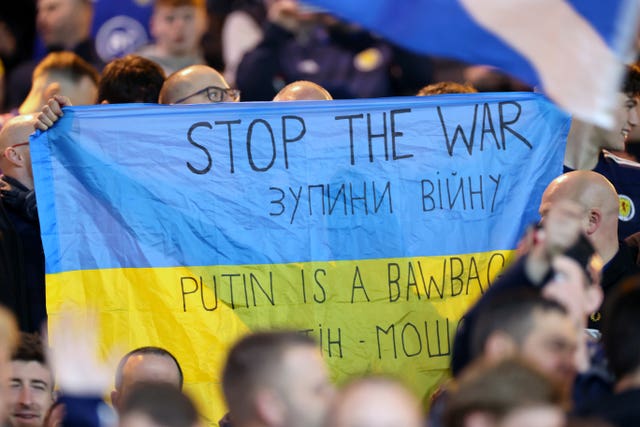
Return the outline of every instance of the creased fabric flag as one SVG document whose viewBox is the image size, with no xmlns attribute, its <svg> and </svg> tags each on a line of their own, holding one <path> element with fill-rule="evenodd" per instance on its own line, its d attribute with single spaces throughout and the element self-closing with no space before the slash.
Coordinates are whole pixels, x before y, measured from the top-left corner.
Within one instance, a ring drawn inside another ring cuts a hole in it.
<svg viewBox="0 0 640 427">
<path fill-rule="evenodd" d="M 167 106 L 149 105 L 107 105 L 67 108 L 61 120 L 47 132 L 31 137 L 31 151 L 47 271 L 47 305 L 50 322 L 55 322 L 64 306 L 80 312 L 97 306 L 104 329 L 102 344 L 106 349 L 117 343 L 129 348 L 155 344 L 169 349 L 183 364 L 188 389 L 197 396 L 209 421 L 214 424 L 225 412 L 219 389 L 220 371 L 227 349 L 239 336 L 256 329 L 283 327 L 304 331 L 319 340 L 335 380 L 366 372 L 385 372 L 405 377 L 419 395 L 427 395 L 448 370 L 451 338 L 461 315 L 491 282 L 512 255 L 517 240 L 527 226 L 538 219 L 537 209 L 543 189 L 560 172 L 570 118 L 537 93 L 459 95 L 340 101 Z"/>
<path fill-rule="evenodd" d="M 426 54 L 456 58 L 474 64 L 483 64 L 495 66 L 544 92 L 562 108 L 579 118 L 608 128 L 613 125 L 612 111 L 618 107 L 615 96 L 619 89 L 624 70 L 623 63 L 635 60 L 633 52 L 640 14 L 640 2 L 633 0 L 391 0 L 308 0 L 342 18 L 354 22 L 404 47 Z"/>
</svg>

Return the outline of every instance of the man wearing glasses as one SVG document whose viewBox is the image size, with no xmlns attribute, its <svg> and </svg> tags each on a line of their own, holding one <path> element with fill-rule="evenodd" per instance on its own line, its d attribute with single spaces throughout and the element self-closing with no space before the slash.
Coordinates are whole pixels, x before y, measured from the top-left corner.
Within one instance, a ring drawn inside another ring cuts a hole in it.
<svg viewBox="0 0 640 427">
<path fill-rule="evenodd" d="M 0 284 L 0 302 L 12 309 L 18 319 L 20 328 L 25 331 L 40 331 L 41 323 L 46 319 L 44 276 L 44 258 L 38 221 L 28 136 L 35 131 L 35 120 L 33 115 L 23 115 L 15 117 L 7 122 L 0 132 L 0 168 L 3 174 L 0 178 Z"/>
<path fill-rule="evenodd" d="M 223 76 L 213 68 L 203 65 L 194 65 L 182 69 L 169 76 L 162 85 L 158 97 L 158 103 L 163 104 L 196 104 L 203 103 L 236 102 L 240 101 L 240 91 L 230 88 Z M 62 107 L 72 105 L 68 97 L 56 95 L 49 100 L 37 117 L 36 126 L 40 130 L 45 131 L 62 116 Z M 116 89 L 123 86 L 118 84 L 119 76 L 112 76 L 109 80 L 114 84 L 110 85 Z M 119 99 L 114 103 L 131 102 L 153 102 L 148 99 L 123 101 Z M 138 58 L 145 61 L 152 62 L 132 55 L 119 60 L 121 61 L 127 58 Z M 100 85 L 101 88 L 105 86 L 104 72 Z M 105 99 L 101 102 L 112 103 L 112 99 Z M 150 86 L 154 86 L 158 82 L 154 80 Z M 108 92 L 100 89 L 98 94 Z M 123 74 L 126 75 L 126 68 L 118 67 L 124 70 Z M 148 97 L 151 93 L 143 94 Z M 106 65 L 108 71 L 110 65 Z"/>
<path fill-rule="evenodd" d="M 161 104 L 193 104 L 227 102 L 238 102 L 240 99 L 240 91 L 230 88 L 223 76 L 219 72 L 212 68 L 204 65 L 193 65 L 185 68 L 174 73 L 167 78 L 161 89 L 158 102 Z"/>
</svg>

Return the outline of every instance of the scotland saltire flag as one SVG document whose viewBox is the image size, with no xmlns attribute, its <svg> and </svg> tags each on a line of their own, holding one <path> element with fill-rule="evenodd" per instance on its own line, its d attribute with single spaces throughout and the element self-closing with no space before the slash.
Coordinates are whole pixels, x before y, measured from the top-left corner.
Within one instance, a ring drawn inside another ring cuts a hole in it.
<svg viewBox="0 0 640 427">
<path fill-rule="evenodd" d="M 619 89 L 624 70 L 623 63 L 634 60 L 631 49 L 637 33 L 640 3 L 636 0 L 377 0 L 309 0 L 338 16 L 358 24 L 406 48 L 431 55 L 452 57 L 471 63 L 495 66 L 544 92 L 560 106 L 579 118 L 604 126 L 612 126 L 612 111 L 616 106 L 615 94 Z"/>
</svg>

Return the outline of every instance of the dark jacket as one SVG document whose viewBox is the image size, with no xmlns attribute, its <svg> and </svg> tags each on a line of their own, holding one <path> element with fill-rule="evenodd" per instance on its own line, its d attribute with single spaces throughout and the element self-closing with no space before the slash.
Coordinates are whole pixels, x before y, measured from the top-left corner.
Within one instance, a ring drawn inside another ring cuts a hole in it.
<svg viewBox="0 0 640 427">
<path fill-rule="evenodd" d="M 0 248 L 0 283 L 2 284 L 0 294 L 0 302 L 6 305 L 15 313 L 21 330 L 31 332 L 40 331 L 43 322 L 46 318 L 45 287 L 44 256 L 35 201 L 35 195 L 33 190 L 29 190 L 18 181 L 5 175 L 1 179 L 11 186 L 11 191 L 0 190 L 0 233 L 2 237 Z"/>
</svg>

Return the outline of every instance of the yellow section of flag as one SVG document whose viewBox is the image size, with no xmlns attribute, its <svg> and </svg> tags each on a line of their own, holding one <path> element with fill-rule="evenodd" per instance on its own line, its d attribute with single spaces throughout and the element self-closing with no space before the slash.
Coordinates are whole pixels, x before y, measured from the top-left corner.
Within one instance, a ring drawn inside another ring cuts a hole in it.
<svg viewBox="0 0 640 427">
<path fill-rule="evenodd" d="M 204 416 L 210 424 L 216 423 L 226 411 L 220 388 L 220 374 L 228 349 L 238 338 L 251 331 L 276 328 L 291 328 L 313 336 L 321 345 L 334 379 L 338 383 L 354 375 L 366 373 L 386 373 L 403 378 L 419 396 L 426 397 L 447 373 L 452 339 L 459 319 L 470 304 L 478 298 L 513 255 L 513 251 L 492 251 L 472 254 L 410 258 L 258 265 L 115 269 L 74 271 L 47 275 L 47 300 L 50 322 L 54 323 L 63 310 L 79 311 L 98 310 L 101 327 L 101 351 L 105 353 L 116 344 L 131 349 L 149 344 L 163 347 L 175 354 L 184 369 L 186 390 L 195 397 Z"/>
</svg>

